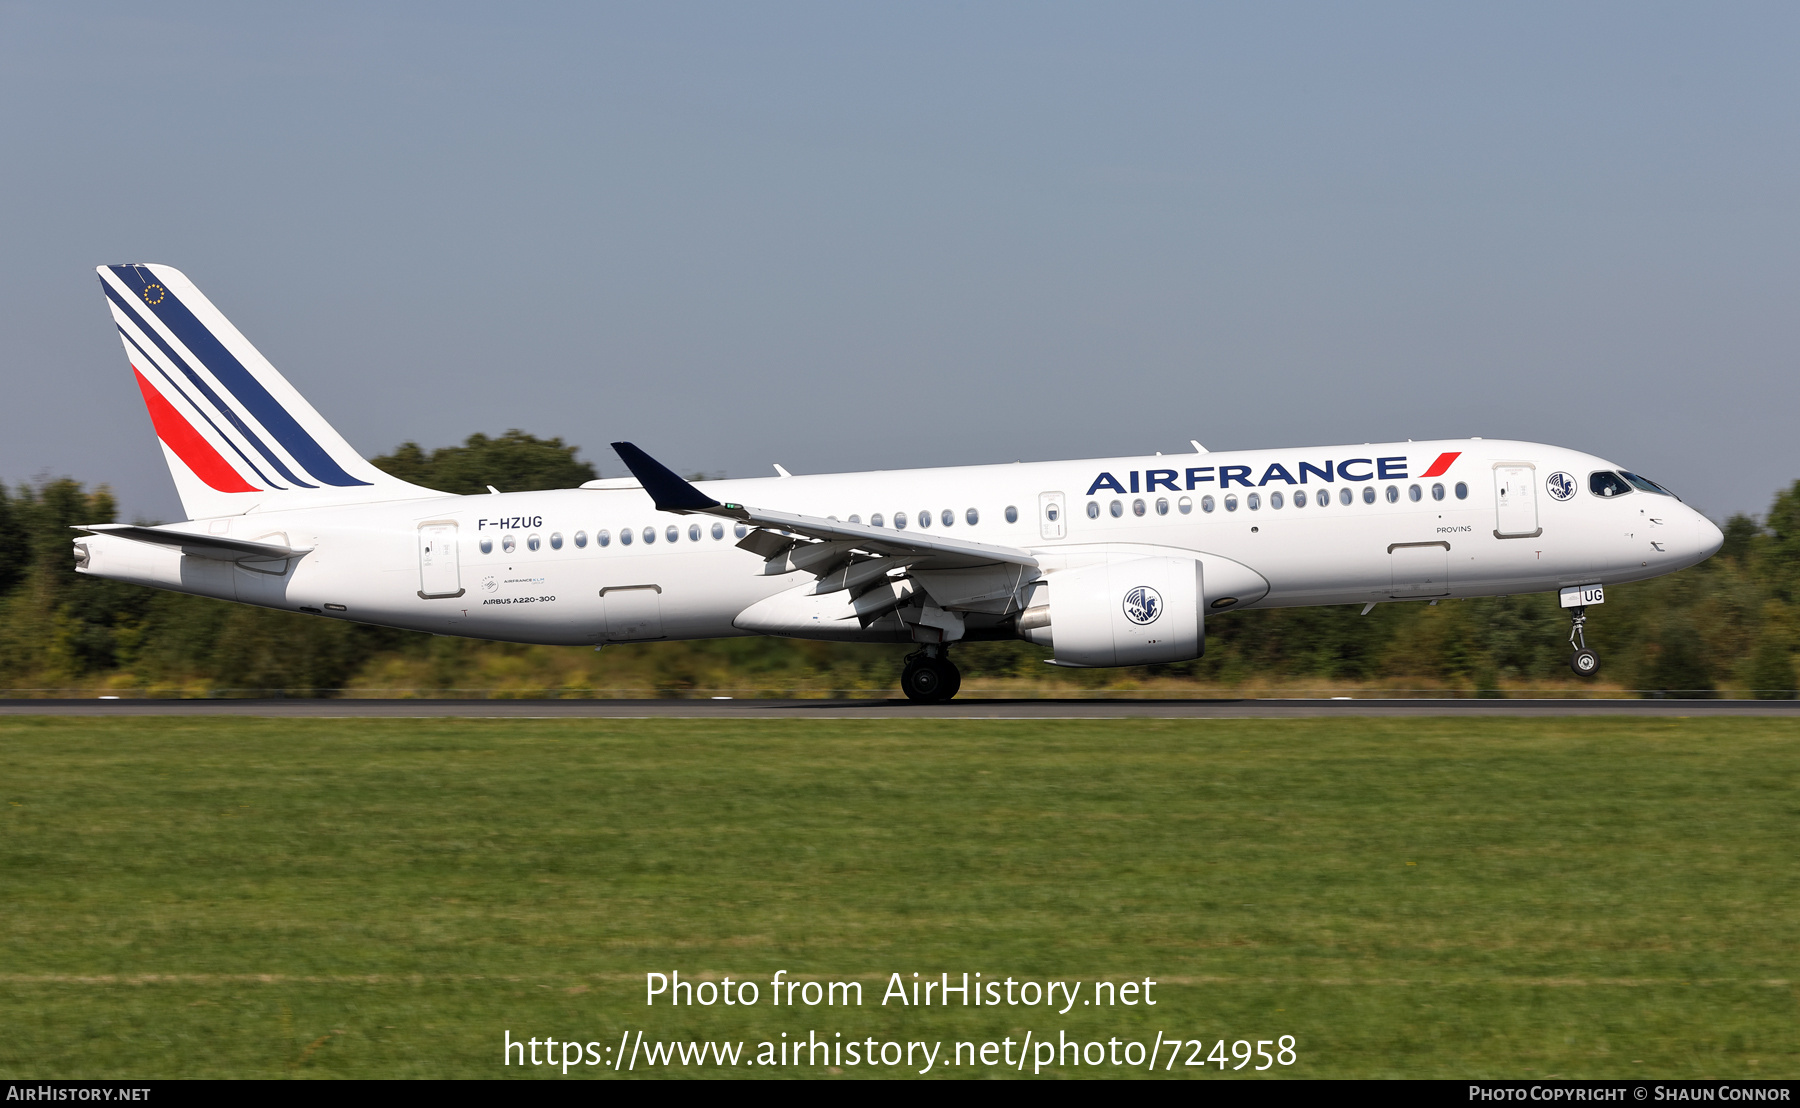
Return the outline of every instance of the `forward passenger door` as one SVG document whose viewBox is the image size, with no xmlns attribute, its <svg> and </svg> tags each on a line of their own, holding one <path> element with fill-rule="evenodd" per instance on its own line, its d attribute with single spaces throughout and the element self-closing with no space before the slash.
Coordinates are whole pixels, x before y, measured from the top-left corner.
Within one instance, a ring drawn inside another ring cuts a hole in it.
<svg viewBox="0 0 1800 1108">
<path fill-rule="evenodd" d="M 1497 518 L 1495 532 L 1496 537 L 1534 537 L 1541 534 L 1537 511 L 1535 467 L 1529 463 L 1501 463 L 1494 467 Z"/>
</svg>

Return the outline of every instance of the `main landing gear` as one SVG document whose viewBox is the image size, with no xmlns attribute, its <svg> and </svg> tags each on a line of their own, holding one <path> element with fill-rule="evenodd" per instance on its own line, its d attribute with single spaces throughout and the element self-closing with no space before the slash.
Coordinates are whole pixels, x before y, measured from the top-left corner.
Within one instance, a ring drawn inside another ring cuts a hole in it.
<svg viewBox="0 0 1800 1108">
<path fill-rule="evenodd" d="M 1570 642 L 1574 650 L 1570 665 L 1574 672 L 1580 677 L 1591 677 L 1598 673 L 1600 663 L 1597 653 L 1587 647 L 1584 636 L 1585 606 L 1578 606 L 1571 609 L 1572 623 Z"/>
<path fill-rule="evenodd" d="M 961 677 L 960 671 L 950 660 L 945 646 L 931 644 L 906 657 L 901 680 L 901 687 L 907 698 L 916 702 L 941 702 L 951 700 L 960 689 Z"/>
</svg>

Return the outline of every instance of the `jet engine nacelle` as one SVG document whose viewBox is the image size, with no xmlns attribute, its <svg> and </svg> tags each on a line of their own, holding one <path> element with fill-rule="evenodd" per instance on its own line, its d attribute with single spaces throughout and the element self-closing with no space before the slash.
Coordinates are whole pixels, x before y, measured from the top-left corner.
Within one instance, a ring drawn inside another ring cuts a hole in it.
<svg viewBox="0 0 1800 1108">
<path fill-rule="evenodd" d="M 1128 557 L 1056 572 L 1036 584 L 1018 625 L 1021 638 L 1055 649 L 1054 664 L 1081 667 L 1111 667 L 1182 661 L 1200 657 L 1204 649 L 1204 593 L 1201 561 L 1188 557 Z"/>
</svg>

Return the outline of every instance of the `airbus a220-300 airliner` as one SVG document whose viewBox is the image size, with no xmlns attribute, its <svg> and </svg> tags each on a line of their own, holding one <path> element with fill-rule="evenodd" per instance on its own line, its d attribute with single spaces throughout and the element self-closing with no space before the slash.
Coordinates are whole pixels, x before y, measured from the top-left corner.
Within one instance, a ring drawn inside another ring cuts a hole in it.
<svg viewBox="0 0 1800 1108">
<path fill-rule="evenodd" d="M 1050 649 L 1058 666 L 1107 667 L 1177 662 L 1203 655 L 1207 614 L 1285 606 L 1354 604 L 1556 591 L 1572 613 L 1573 669 L 1591 676 L 1600 664 L 1581 633 L 1586 606 L 1604 602 L 1604 586 L 1654 577 L 1696 564 L 1720 549 L 1721 530 L 1657 483 L 1589 453 L 1529 442 L 1473 439 L 1206 453 L 1008 464 L 689 483 L 628 441 L 612 444 L 633 476 L 554 491 L 448 495 L 388 476 L 359 455 L 180 271 L 161 265 L 107 265 L 97 272 L 189 521 L 161 526 L 92 524 L 75 544 L 78 570 L 90 575 L 336 619 L 483 639 L 565 645 L 759 635 L 915 645 L 900 680 L 906 696 L 926 702 L 954 697 L 961 681 L 950 655 L 956 642 L 1020 638 Z"/>
</svg>

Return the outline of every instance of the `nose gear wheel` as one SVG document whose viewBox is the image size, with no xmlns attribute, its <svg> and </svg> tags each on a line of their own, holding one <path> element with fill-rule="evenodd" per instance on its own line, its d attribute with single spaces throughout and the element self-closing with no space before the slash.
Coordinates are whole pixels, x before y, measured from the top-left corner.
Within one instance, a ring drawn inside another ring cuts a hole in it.
<svg viewBox="0 0 1800 1108">
<path fill-rule="evenodd" d="M 1571 608 L 1572 624 L 1569 640 L 1574 651 L 1570 664 L 1573 671 L 1579 676 L 1586 678 L 1595 676 L 1601 664 L 1597 653 L 1587 647 L 1584 636 L 1585 606 Z"/>
</svg>

